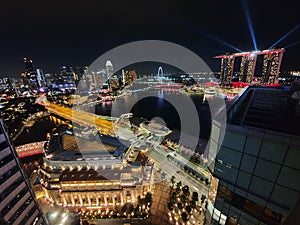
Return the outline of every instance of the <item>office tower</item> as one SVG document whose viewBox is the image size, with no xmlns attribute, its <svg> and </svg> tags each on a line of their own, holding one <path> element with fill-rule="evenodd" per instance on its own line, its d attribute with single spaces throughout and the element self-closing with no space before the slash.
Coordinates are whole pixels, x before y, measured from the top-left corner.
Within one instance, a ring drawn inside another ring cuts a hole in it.
<svg viewBox="0 0 300 225">
<path fill-rule="evenodd" d="M 206 224 L 222 224 L 235 225 L 239 224 L 260 225 L 278 225 L 283 224 L 287 221 L 293 221 L 295 214 L 295 207 L 299 208 L 300 182 L 300 135 L 299 131 L 300 119 L 295 110 L 299 104 L 299 100 L 291 98 L 296 90 L 261 87 L 248 87 L 245 91 L 231 106 L 227 111 L 227 124 L 223 142 L 219 138 L 222 131 L 217 123 L 213 120 L 212 127 L 212 137 L 210 143 L 210 152 L 214 152 L 220 146 L 217 156 L 210 166 L 214 178 L 210 187 L 209 198 L 206 215 Z M 288 224 L 299 224 L 294 222 Z"/>
<path fill-rule="evenodd" d="M 78 84 L 77 85 L 77 90 L 78 92 L 85 91 L 89 91 L 92 85 L 91 83 L 92 77 L 90 74 L 85 74 L 87 75 L 83 75 L 80 80 Z"/>
<path fill-rule="evenodd" d="M 92 75 L 93 80 L 92 78 L 92 84 L 96 87 L 100 87 L 109 80 L 108 79 L 107 73 L 105 69 L 102 69 L 92 73 L 93 77 Z"/>
<path fill-rule="evenodd" d="M 38 68 L 37 70 L 36 68 L 37 74 L 37 79 L 38 87 L 46 87 L 46 81 L 45 76 L 42 69 Z"/>
<path fill-rule="evenodd" d="M 29 86 L 32 89 L 36 89 L 38 88 L 37 75 L 37 71 L 34 69 L 33 60 L 29 58 L 25 57 L 23 57 L 24 63 L 25 63 L 26 71 L 23 75 L 23 80 L 24 84 Z"/>
<path fill-rule="evenodd" d="M 68 67 L 64 66 L 61 68 L 60 75 L 60 79 L 63 84 L 75 84 L 76 75 L 72 67 Z"/>
<path fill-rule="evenodd" d="M 54 74 L 52 77 L 52 87 L 60 89 L 63 92 L 74 91 L 76 88 L 76 82 L 77 76 L 74 71 L 72 67 L 63 66 L 61 69 L 59 74 Z"/>
<path fill-rule="evenodd" d="M 113 66 L 110 60 L 107 60 L 106 63 L 105 67 L 106 69 L 107 79 L 108 79 L 114 74 L 113 71 Z"/>
<path fill-rule="evenodd" d="M 0 78 L 0 89 L 2 89 L 13 88 L 13 84 L 14 82 L 12 78 Z"/>
<path fill-rule="evenodd" d="M 29 225 L 33 225 L 48 224 L 44 218 L 40 209 L 35 199 L 35 196 L 28 182 L 24 172 L 17 157 L 16 151 L 10 142 L 7 132 L 5 130 L 2 120 L 0 120 L 0 189 L 0 212 L 1 224 L 11 224 L 16 225 L 20 224 Z"/>
<path fill-rule="evenodd" d="M 52 73 L 46 73 L 45 76 L 45 82 L 48 87 L 51 87 L 53 83 L 54 77 Z"/>
<path fill-rule="evenodd" d="M 77 66 L 75 70 L 75 75 L 76 73 L 75 80 L 77 84 L 83 76 L 84 75 L 87 73 L 88 67 L 86 66 Z"/>
</svg>

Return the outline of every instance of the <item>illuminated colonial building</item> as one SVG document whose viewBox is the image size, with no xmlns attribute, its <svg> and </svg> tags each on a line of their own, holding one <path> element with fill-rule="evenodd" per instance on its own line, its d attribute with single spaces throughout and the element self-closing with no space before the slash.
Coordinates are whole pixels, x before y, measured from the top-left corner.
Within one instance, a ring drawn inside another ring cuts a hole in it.
<svg viewBox="0 0 300 225">
<path fill-rule="evenodd" d="M 47 152 L 47 156 L 39 170 L 39 174 L 46 196 L 53 202 L 66 207 L 71 207 L 79 209 L 106 209 L 113 210 L 117 206 L 121 206 L 129 202 L 136 206 L 138 197 L 142 197 L 151 191 L 152 181 L 152 165 L 142 165 L 136 161 L 130 162 L 133 157 L 133 149 L 127 147 L 116 138 L 99 134 L 100 139 L 96 140 L 87 140 L 69 133 L 70 131 L 55 130 L 52 134 Z M 60 150 L 58 146 L 61 146 Z"/>
</svg>

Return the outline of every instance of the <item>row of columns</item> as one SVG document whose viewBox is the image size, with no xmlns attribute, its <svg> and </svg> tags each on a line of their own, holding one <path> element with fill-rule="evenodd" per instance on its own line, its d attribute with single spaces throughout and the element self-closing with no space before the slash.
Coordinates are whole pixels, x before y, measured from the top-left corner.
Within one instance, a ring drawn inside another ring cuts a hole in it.
<svg viewBox="0 0 300 225">
<path fill-rule="evenodd" d="M 76 206 L 74 205 L 87 206 L 93 206 L 110 205 L 114 206 L 118 204 L 122 205 L 128 202 L 132 202 L 132 203 L 136 202 L 137 198 L 138 195 L 142 196 L 144 191 L 144 188 L 140 187 L 139 188 L 131 189 L 125 189 L 117 191 L 105 192 L 84 192 L 66 193 L 62 192 L 61 195 L 61 201 L 63 205 L 69 205 Z M 77 198 L 77 203 L 76 201 Z"/>
</svg>

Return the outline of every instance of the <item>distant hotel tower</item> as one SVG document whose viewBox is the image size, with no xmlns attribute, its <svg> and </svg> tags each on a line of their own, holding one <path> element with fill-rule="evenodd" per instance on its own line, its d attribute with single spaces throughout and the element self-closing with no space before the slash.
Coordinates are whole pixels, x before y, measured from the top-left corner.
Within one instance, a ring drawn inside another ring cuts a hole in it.
<svg viewBox="0 0 300 225">
<path fill-rule="evenodd" d="M 0 224 L 3 225 L 9 224 L 16 225 L 22 224 L 25 225 L 35 225 L 48 224 L 42 215 L 42 214 L 35 199 L 34 193 L 32 191 L 25 175 L 22 169 L 15 150 L 11 144 L 9 140 L 8 135 L 5 130 L 2 120 L 0 118 L 0 188 Z"/>
<path fill-rule="evenodd" d="M 278 83 L 278 79 L 279 75 L 282 58 L 285 50 L 283 49 L 273 49 L 269 50 L 260 51 L 252 52 L 244 52 L 240 53 L 228 54 L 217 56 L 215 58 L 221 58 L 221 74 L 220 81 L 226 83 L 234 81 L 245 82 L 251 84 L 255 77 L 259 79 L 261 83 L 265 84 L 269 84 Z"/>
</svg>

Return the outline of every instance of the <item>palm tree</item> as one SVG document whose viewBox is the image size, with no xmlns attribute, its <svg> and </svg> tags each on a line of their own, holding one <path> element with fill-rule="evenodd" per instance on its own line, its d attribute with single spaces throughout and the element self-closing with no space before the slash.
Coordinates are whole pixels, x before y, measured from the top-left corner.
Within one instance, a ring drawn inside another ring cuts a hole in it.
<svg viewBox="0 0 300 225">
<path fill-rule="evenodd" d="M 150 205 L 152 201 L 152 197 L 151 193 L 147 193 L 145 197 L 145 200 L 146 204 L 150 203 Z"/>
<path fill-rule="evenodd" d="M 188 216 L 184 211 L 181 215 L 181 217 L 183 222 L 187 222 L 188 220 Z"/>
<path fill-rule="evenodd" d="M 180 202 L 178 203 L 177 204 L 178 209 L 182 210 L 183 208 L 182 202 L 181 204 Z"/>
<path fill-rule="evenodd" d="M 182 203 L 186 203 L 186 199 L 187 199 L 185 195 L 182 195 L 181 194 L 180 199 Z"/>
<path fill-rule="evenodd" d="M 187 206 L 185 207 L 187 208 L 185 208 L 188 213 L 189 213 L 193 210 L 192 209 L 189 205 Z"/>
<path fill-rule="evenodd" d="M 198 193 L 197 192 L 193 192 L 192 195 L 192 200 L 196 202 L 198 201 Z"/>
<path fill-rule="evenodd" d="M 182 182 L 180 180 L 177 184 L 177 188 L 181 188 Z"/>
<path fill-rule="evenodd" d="M 172 176 L 170 181 L 172 185 L 171 184 L 172 188 L 173 188 L 175 184 L 175 176 Z"/>
<path fill-rule="evenodd" d="M 190 203 L 191 208 L 194 208 L 192 209 L 196 208 L 196 204 L 195 201 L 192 200 Z"/>
<path fill-rule="evenodd" d="M 168 202 L 167 208 L 171 211 L 174 209 L 173 203 L 172 202 Z"/>
<path fill-rule="evenodd" d="M 186 197 L 190 195 L 189 187 L 190 186 L 186 185 L 182 188 L 183 193 Z"/>
</svg>

